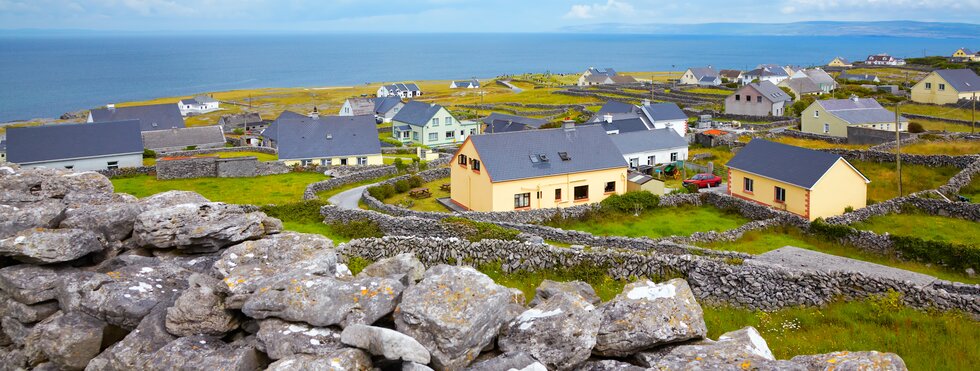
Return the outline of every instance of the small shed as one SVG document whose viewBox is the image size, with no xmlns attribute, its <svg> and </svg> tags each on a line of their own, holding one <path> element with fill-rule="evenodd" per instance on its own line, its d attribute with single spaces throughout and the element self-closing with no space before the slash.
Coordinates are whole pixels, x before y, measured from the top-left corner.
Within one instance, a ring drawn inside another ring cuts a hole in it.
<svg viewBox="0 0 980 371">
<path fill-rule="evenodd" d="M 636 191 L 647 191 L 657 195 L 665 195 L 665 182 L 657 179 L 649 175 L 638 172 L 629 172 L 627 176 L 627 192 Z"/>
</svg>

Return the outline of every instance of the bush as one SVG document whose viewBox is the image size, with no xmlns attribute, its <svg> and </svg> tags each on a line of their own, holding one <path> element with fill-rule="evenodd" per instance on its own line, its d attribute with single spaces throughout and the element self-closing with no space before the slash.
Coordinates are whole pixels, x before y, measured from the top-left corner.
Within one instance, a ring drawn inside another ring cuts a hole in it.
<svg viewBox="0 0 980 371">
<path fill-rule="evenodd" d="M 818 218 L 810 224 L 810 232 L 833 240 L 838 241 L 851 235 L 856 232 L 853 228 L 843 225 L 834 225 L 826 223 L 822 218 Z"/>
<path fill-rule="evenodd" d="M 485 239 L 506 240 L 517 240 L 517 237 L 520 232 L 512 229 L 506 228 L 490 223 L 473 221 L 462 217 L 450 217 L 442 220 L 443 223 L 459 227 L 466 239 L 472 242 L 478 242 Z"/>
<path fill-rule="evenodd" d="M 421 186 L 425 183 L 424 179 L 417 175 L 414 175 L 408 179 L 409 186 L 412 188 L 416 188 Z"/>
<path fill-rule="evenodd" d="M 156 153 L 155 151 L 148 149 L 144 149 L 142 157 L 145 158 L 155 158 L 157 154 Z"/>
<path fill-rule="evenodd" d="M 244 129 L 242 128 L 237 128 L 233 129 L 232 133 L 236 135 L 243 135 L 244 133 Z"/>
<path fill-rule="evenodd" d="M 683 186 L 687 191 L 687 193 L 698 193 L 699 189 L 698 185 L 691 183 L 684 183 Z"/>
<path fill-rule="evenodd" d="M 731 83 L 724 84 L 724 86 L 729 88 L 736 89 L 738 88 L 738 83 L 736 82 L 729 82 Z"/>
<path fill-rule="evenodd" d="M 393 162 L 393 164 L 399 172 L 404 172 L 407 170 L 408 166 L 402 159 L 403 158 L 395 158 Z"/>
<path fill-rule="evenodd" d="M 396 193 L 394 186 L 391 184 L 385 184 L 381 185 L 375 186 L 368 188 L 368 193 L 373 197 L 377 199 L 382 201 L 387 199 L 395 195 Z"/>
<path fill-rule="evenodd" d="M 192 150 L 196 150 L 197 148 L 197 146 L 189 146 L 185 147 L 185 150 L 191 151 Z"/>
<path fill-rule="evenodd" d="M 956 270 L 961 270 L 980 267 L 980 248 L 940 241 L 926 240 L 915 237 L 889 235 L 890 239 L 894 244 L 895 249 L 906 259 L 929 263 L 940 264 Z"/>
<path fill-rule="evenodd" d="M 394 186 L 395 192 L 400 193 L 404 193 L 408 191 L 412 188 L 408 180 L 404 179 L 394 182 Z"/>
<path fill-rule="evenodd" d="M 601 202 L 600 205 L 604 210 L 625 213 L 636 213 L 656 208 L 659 204 L 659 197 L 647 191 L 633 191 L 618 195 L 612 195 Z"/>
<path fill-rule="evenodd" d="M 908 131 L 911 133 L 920 133 L 925 132 L 925 130 L 921 123 L 915 122 L 910 122 L 908 126 Z"/>
<path fill-rule="evenodd" d="M 400 141 L 394 138 L 390 137 L 380 137 L 379 139 L 383 142 L 390 144 L 396 147 L 402 147 L 403 145 L 404 144 Z"/>
<path fill-rule="evenodd" d="M 285 221 L 308 223 L 320 223 L 324 219 L 320 212 L 321 207 L 328 203 L 320 200 L 308 200 L 300 202 L 280 205 L 266 205 L 261 207 L 260 210 L 269 216 Z"/>
<path fill-rule="evenodd" d="M 366 219 L 343 222 L 334 222 L 329 224 L 337 234 L 343 237 L 351 239 L 368 238 L 379 238 L 385 236 L 376 222 Z"/>
</svg>

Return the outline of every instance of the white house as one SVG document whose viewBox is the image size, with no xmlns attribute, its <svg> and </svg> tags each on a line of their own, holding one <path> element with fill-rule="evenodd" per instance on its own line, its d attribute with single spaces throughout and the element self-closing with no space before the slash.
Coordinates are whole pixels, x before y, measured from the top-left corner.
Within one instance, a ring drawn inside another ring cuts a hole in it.
<svg viewBox="0 0 980 371">
<path fill-rule="evenodd" d="M 201 114 L 215 111 L 220 109 L 220 102 L 206 95 L 200 95 L 193 98 L 182 100 L 178 103 L 182 116 L 186 116 L 190 114 Z"/>
<path fill-rule="evenodd" d="M 422 96 L 422 92 L 418 85 L 414 83 L 393 83 L 395 84 L 384 85 L 379 88 L 377 92 L 377 97 L 389 97 L 396 96 L 402 98 L 410 98 Z"/>
<path fill-rule="evenodd" d="M 619 75 L 613 68 L 599 69 L 590 66 L 580 77 L 578 81 L 578 86 L 604 85 L 607 84 L 628 84 L 637 82 L 632 76 L 624 75 Z"/>
<path fill-rule="evenodd" d="M 141 126 L 138 120 L 127 121 L 48 125 L 30 127 L 8 128 L 7 133 L 7 153 L 8 161 L 27 168 L 39 167 L 60 168 L 81 171 L 111 170 L 121 168 L 142 166 L 143 143 L 141 136 Z"/>
<path fill-rule="evenodd" d="M 611 135 L 610 137 L 631 169 L 635 169 L 642 165 L 654 166 L 688 159 L 688 144 L 686 139 L 673 130 L 665 128 Z"/>
<path fill-rule="evenodd" d="M 464 81 L 452 81 L 450 85 L 450 89 L 475 89 L 480 88 L 480 82 L 475 79 Z"/>
<path fill-rule="evenodd" d="M 349 98 L 345 100 L 339 112 L 339 116 L 356 116 L 374 114 L 375 99 L 371 98 L 360 97 L 358 98 Z"/>
<path fill-rule="evenodd" d="M 668 128 L 672 130 L 682 137 L 686 135 L 688 118 L 686 114 L 674 103 L 654 103 L 652 104 L 648 101 L 644 101 L 640 108 L 646 119 L 649 127 L 654 130 Z"/>
<path fill-rule="evenodd" d="M 744 85 L 754 82 L 759 82 L 768 81 L 775 85 L 777 85 L 784 80 L 788 79 L 790 76 L 786 68 L 774 65 L 759 65 L 756 69 L 743 73 L 740 78 L 740 83 Z"/>
<path fill-rule="evenodd" d="M 866 58 L 865 64 L 872 65 L 879 65 L 898 66 L 905 65 L 905 59 L 896 58 L 885 53 L 881 53 L 879 54 L 870 55 Z"/>
<path fill-rule="evenodd" d="M 688 85 L 715 86 L 722 84 L 720 73 L 710 66 L 705 67 L 693 67 L 686 70 L 679 80 L 679 84 Z"/>
</svg>

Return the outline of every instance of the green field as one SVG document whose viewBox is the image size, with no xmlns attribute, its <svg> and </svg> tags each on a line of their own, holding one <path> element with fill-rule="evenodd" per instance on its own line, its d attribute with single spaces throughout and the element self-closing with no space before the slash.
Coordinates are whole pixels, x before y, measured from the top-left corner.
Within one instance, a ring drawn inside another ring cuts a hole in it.
<svg viewBox="0 0 980 371">
<path fill-rule="evenodd" d="M 901 153 L 929 155 L 943 154 L 956 156 L 963 155 L 974 155 L 980 153 L 980 140 L 957 140 L 953 141 L 923 141 L 915 142 L 911 144 L 902 146 Z"/>
<path fill-rule="evenodd" d="M 817 149 L 830 149 L 834 148 L 847 149 L 866 149 L 872 146 L 871 145 L 851 144 L 838 144 L 816 139 L 807 139 L 784 136 L 780 136 L 771 140 L 772 141 L 804 148 Z"/>
<path fill-rule="evenodd" d="M 853 165 L 867 177 L 871 182 L 868 186 L 868 199 L 872 202 L 882 202 L 899 196 L 897 188 L 898 178 L 897 167 L 895 163 L 879 163 L 864 161 L 849 161 Z M 902 164 L 902 176 L 903 194 L 906 195 L 923 190 L 934 189 L 946 183 L 954 175 L 961 170 L 954 167 L 929 167 L 921 165 L 912 165 Z"/>
<path fill-rule="evenodd" d="M 923 126 L 923 129 L 928 131 L 951 132 L 963 132 L 970 133 L 972 128 L 968 125 L 952 123 L 942 121 L 928 120 L 915 119 L 910 121 L 913 122 L 918 123 Z"/>
<path fill-rule="evenodd" d="M 737 228 L 750 220 L 736 214 L 730 214 L 713 207 L 680 206 L 658 208 L 645 212 L 638 216 L 619 214 L 604 214 L 598 217 L 581 220 L 577 219 L 568 219 L 548 224 L 556 227 L 587 232 L 595 235 L 604 236 L 644 237 L 656 238 L 672 236 L 686 236 L 695 232 L 718 231 L 723 231 Z"/>
<path fill-rule="evenodd" d="M 688 93 L 703 94 L 707 94 L 723 96 L 727 96 L 733 94 L 733 91 L 726 90 L 722 89 L 706 88 L 692 88 L 694 89 L 680 90 Z"/>
<path fill-rule="evenodd" d="M 900 113 L 905 113 L 923 115 L 951 119 L 964 120 L 968 121 L 972 119 L 971 112 L 969 107 L 959 108 L 944 106 L 910 103 L 900 105 Z M 894 106 L 885 107 L 894 112 Z"/>
<path fill-rule="evenodd" d="M 964 187 L 958 193 L 970 199 L 974 203 L 980 203 L 980 176 L 975 176 L 971 181 L 971 182 Z"/>
<path fill-rule="evenodd" d="M 903 213 L 901 214 L 888 214 L 873 217 L 852 226 L 858 229 L 869 230 L 879 234 L 887 233 L 900 236 L 917 237 L 923 239 L 972 246 L 980 248 L 980 224 L 960 218 L 928 215 L 916 213 Z"/>
<path fill-rule="evenodd" d="M 278 156 L 274 154 L 270 154 L 250 151 L 243 151 L 239 152 L 222 152 L 211 154 L 206 154 L 191 156 L 194 157 L 211 157 L 216 156 L 221 158 L 256 157 L 258 161 L 262 161 L 265 162 L 278 160 Z M 144 166 L 152 166 L 156 164 L 156 158 L 144 158 L 143 160 Z"/>
<path fill-rule="evenodd" d="M 158 180 L 154 177 L 145 175 L 111 179 L 116 192 L 127 193 L 141 198 L 167 191 L 174 190 L 194 191 L 212 201 L 239 204 L 249 204 L 256 205 L 292 203 L 302 200 L 306 185 L 329 178 L 319 173 L 289 173 L 285 174 L 246 178 L 201 178 L 166 180 Z"/>
<path fill-rule="evenodd" d="M 450 182 L 450 178 L 442 178 L 424 184 L 419 188 L 428 188 L 432 196 L 427 198 L 417 199 L 410 197 L 408 192 L 397 194 L 388 199 L 384 200 L 385 203 L 405 207 L 409 209 L 420 211 L 445 212 L 450 211 L 444 206 L 436 201 L 439 198 L 450 197 L 450 192 L 442 190 L 440 186 Z"/>
</svg>

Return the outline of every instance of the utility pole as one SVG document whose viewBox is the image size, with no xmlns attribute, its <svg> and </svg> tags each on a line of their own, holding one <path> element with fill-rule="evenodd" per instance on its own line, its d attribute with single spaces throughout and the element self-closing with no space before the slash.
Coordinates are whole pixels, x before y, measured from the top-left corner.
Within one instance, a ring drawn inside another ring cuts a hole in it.
<svg viewBox="0 0 980 371">
<path fill-rule="evenodd" d="M 975 91 L 973 94 L 972 106 L 971 117 L 972 124 L 971 125 L 971 134 L 975 134 L 976 120 L 976 110 L 977 96 Z"/>
<path fill-rule="evenodd" d="M 896 149 L 896 159 L 898 178 L 898 196 L 902 197 L 903 193 L 902 188 L 901 156 L 901 151 L 900 124 L 900 108 L 901 102 L 897 102 L 895 112 L 895 117 Z"/>
</svg>

